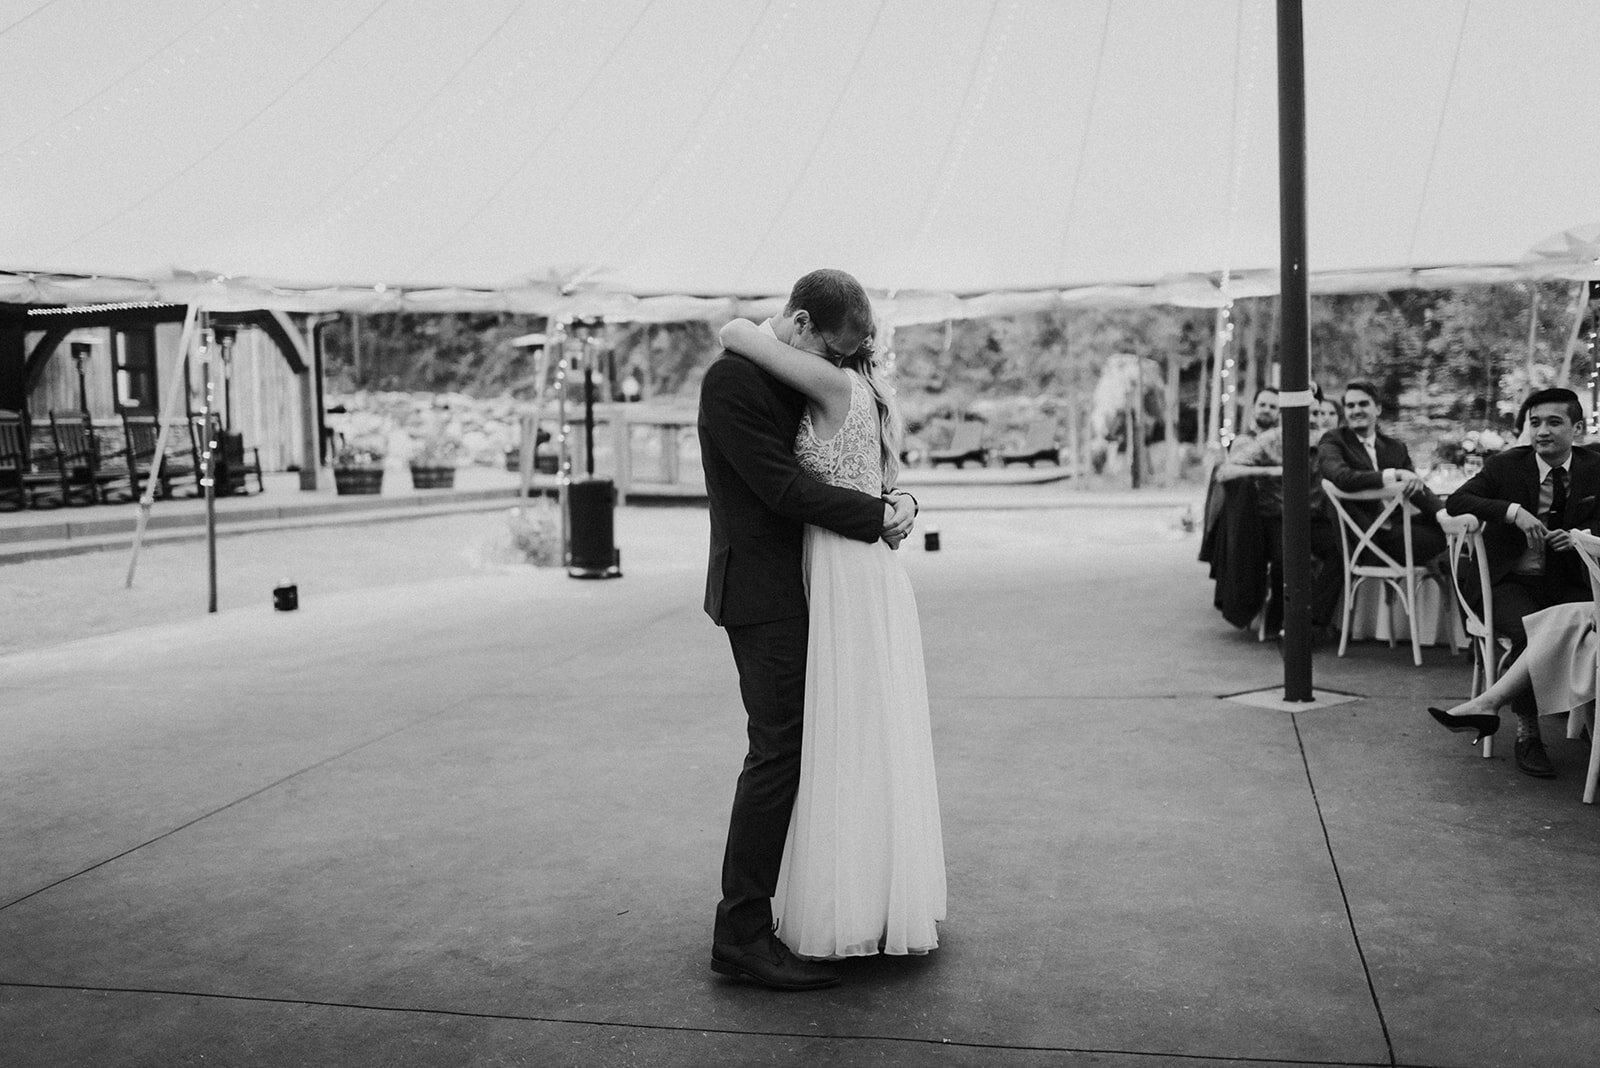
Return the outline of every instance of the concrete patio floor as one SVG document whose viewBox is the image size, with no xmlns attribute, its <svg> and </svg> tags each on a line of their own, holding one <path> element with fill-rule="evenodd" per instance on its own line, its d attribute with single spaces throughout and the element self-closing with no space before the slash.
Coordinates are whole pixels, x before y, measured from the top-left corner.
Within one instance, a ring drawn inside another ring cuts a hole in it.
<svg viewBox="0 0 1600 1068">
<path fill-rule="evenodd" d="M 948 510 L 938 514 L 942 551 L 904 550 L 922 608 L 952 903 L 939 950 L 926 958 L 848 961 L 840 988 L 783 996 L 715 977 L 706 966 L 727 808 L 742 749 L 742 719 L 727 642 L 699 611 L 707 518 L 700 507 L 619 509 L 624 579 L 589 583 L 530 568 L 305 600 L 297 613 L 243 610 L 0 657 L 0 1064 L 11 1065 L 999 1065 L 1258 1065 L 1591 1066 L 1600 1037 L 1594 940 L 1600 812 L 1578 801 L 1587 746 L 1545 733 L 1561 777 L 1544 783 L 1517 774 L 1505 743 L 1491 761 L 1430 723 L 1422 706 L 1465 693 L 1469 662 L 1436 648 L 1414 669 L 1408 648 L 1359 643 L 1344 660 L 1318 649 L 1316 685 L 1363 699 L 1289 714 L 1221 698 L 1282 680 L 1277 650 L 1225 625 L 1175 509 Z"/>
</svg>

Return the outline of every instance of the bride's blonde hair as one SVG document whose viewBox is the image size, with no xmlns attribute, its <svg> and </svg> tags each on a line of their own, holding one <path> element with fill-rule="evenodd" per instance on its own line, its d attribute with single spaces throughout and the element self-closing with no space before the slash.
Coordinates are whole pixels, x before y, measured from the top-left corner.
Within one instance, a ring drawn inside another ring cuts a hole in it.
<svg viewBox="0 0 1600 1068">
<path fill-rule="evenodd" d="M 888 379 L 888 352 L 880 353 L 876 351 L 875 337 L 869 337 L 853 355 L 842 360 L 839 366 L 859 372 L 869 387 L 879 416 L 882 478 L 884 490 L 894 488 L 900 471 L 900 452 L 904 436 L 904 424 L 894 396 L 894 390 Z"/>
</svg>

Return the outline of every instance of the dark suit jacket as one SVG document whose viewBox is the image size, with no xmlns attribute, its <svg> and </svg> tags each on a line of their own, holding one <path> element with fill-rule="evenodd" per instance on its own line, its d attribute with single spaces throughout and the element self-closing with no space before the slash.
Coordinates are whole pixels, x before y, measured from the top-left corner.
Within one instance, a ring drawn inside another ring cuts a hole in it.
<svg viewBox="0 0 1600 1068">
<path fill-rule="evenodd" d="M 1347 493 L 1382 488 L 1384 484 L 1382 470 L 1387 468 L 1415 470 L 1408 449 L 1403 443 L 1380 432 L 1376 435 L 1375 448 L 1379 462 L 1376 468 L 1356 433 L 1348 427 L 1337 427 L 1326 432 L 1318 443 L 1317 466 L 1320 476 Z M 1411 502 L 1422 512 L 1411 522 L 1436 526 L 1436 515 L 1444 503 L 1426 486 L 1411 496 Z M 1382 506 L 1374 502 L 1343 502 L 1354 518 L 1375 516 Z M 1398 525 L 1398 517 L 1391 516 L 1390 522 Z"/>
<path fill-rule="evenodd" d="M 1506 520 L 1511 503 L 1537 514 L 1540 484 L 1536 456 L 1531 446 L 1520 446 L 1487 458 L 1481 471 L 1449 496 L 1447 508 L 1450 515 L 1474 515 L 1486 524 L 1484 532 L 1491 581 L 1497 583 L 1503 580 L 1526 549 L 1526 538 L 1514 524 Z M 1577 528 L 1600 534 L 1600 516 L 1595 505 L 1600 494 L 1600 456 L 1584 448 L 1574 448 L 1569 473 L 1567 508 L 1560 525 L 1563 530 Z M 1561 564 L 1563 576 L 1588 589 L 1586 572 L 1575 553 L 1553 554 Z"/>
<path fill-rule="evenodd" d="M 1263 520 L 1259 513 L 1257 480 L 1251 477 L 1223 482 L 1213 480 L 1207 498 L 1208 512 L 1215 502 L 1216 518 L 1203 534 L 1200 561 L 1210 563 L 1210 576 L 1215 580 L 1214 603 L 1228 622 L 1239 628 L 1247 627 L 1261 607 L 1267 595 L 1266 563 L 1268 558 Z"/>
<path fill-rule="evenodd" d="M 821 482 L 804 473 L 792 451 L 805 402 L 802 395 L 778 382 L 744 358 L 725 352 L 709 367 L 701 387 L 698 428 L 710 513 L 710 552 L 704 608 L 717 625 L 738 626 L 790 618 L 807 613 L 802 567 L 803 525 L 809 522 L 863 542 L 877 541 L 883 527 L 883 499 Z"/>
</svg>

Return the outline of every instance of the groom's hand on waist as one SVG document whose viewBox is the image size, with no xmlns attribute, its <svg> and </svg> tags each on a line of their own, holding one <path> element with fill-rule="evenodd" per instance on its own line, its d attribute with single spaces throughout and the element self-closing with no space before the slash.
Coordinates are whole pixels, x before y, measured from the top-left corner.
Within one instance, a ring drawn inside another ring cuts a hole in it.
<svg viewBox="0 0 1600 1068">
<path fill-rule="evenodd" d="M 916 510 L 914 501 L 909 495 L 898 494 L 885 497 L 884 527 L 881 538 L 892 548 L 898 548 L 899 543 L 909 534 L 914 523 Z"/>
</svg>

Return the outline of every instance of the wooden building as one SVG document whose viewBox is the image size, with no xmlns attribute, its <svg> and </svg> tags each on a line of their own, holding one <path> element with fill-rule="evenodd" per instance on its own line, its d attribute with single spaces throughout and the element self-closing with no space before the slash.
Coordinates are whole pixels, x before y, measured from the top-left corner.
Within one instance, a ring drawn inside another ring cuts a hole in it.
<svg viewBox="0 0 1600 1068">
<path fill-rule="evenodd" d="M 174 411 L 179 420 L 203 410 L 205 398 L 203 361 L 179 353 L 186 305 L 157 302 L 124 303 L 53 307 L 0 304 L 0 409 L 23 410 L 36 424 L 47 420 L 50 411 L 85 411 L 96 420 L 116 420 L 122 415 L 159 415 L 173 371 L 187 378 Z M 264 472 L 300 470 L 302 488 L 316 489 L 323 424 L 321 367 L 311 331 L 328 316 L 309 316 L 273 311 L 212 313 L 208 323 L 222 332 L 232 331 L 232 344 L 212 349 L 213 403 L 227 429 L 241 434 L 246 444 L 257 449 Z"/>
</svg>

